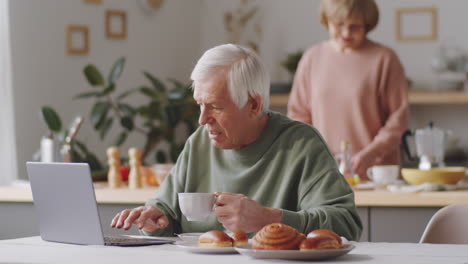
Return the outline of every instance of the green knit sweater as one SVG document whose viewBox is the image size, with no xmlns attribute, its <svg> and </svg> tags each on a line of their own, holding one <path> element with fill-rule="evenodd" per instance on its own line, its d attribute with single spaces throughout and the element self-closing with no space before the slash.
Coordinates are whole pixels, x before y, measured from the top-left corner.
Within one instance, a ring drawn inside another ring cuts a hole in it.
<svg viewBox="0 0 468 264">
<path fill-rule="evenodd" d="M 358 240 L 363 228 L 354 203 L 354 193 L 338 170 L 335 160 L 317 130 L 306 124 L 291 120 L 281 114 L 272 112 L 266 128 L 255 142 L 241 149 L 225 150 L 213 146 L 204 127 L 200 127 L 188 140 L 172 171 L 158 190 L 155 199 L 150 200 L 145 204 L 159 207 L 168 217 L 171 223 L 167 228 L 146 234 L 171 236 L 175 233 L 184 232 L 203 232 L 214 229 L 223 230 L 215 215 L 211 215 L 205 222 L 189 222 L 180 212 L 177 195 L 180 192 L 224 192 L 241 193 L 267 207 L 283 209 L 282 222 L 291 226 L 306 234 L 312 230 L 320 228 L 330 229 L 350 240 Z"/>
</svg>

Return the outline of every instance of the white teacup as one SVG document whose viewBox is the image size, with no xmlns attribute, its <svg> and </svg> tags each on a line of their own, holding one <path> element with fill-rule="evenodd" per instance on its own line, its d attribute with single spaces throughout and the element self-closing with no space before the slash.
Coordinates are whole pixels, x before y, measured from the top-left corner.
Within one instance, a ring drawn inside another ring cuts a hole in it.
<svg viewBox="0 0 468 264">
<path fill-rule="evenodd" d="M 216 196 L 212 193 L 178 193 L 179 202 L 179 206 L 181 211 L 188 221 L 202 221 L 206 220 L 213 210 L 214 205 L 216 200 Z"/>
<path fill-rule="evenodd" d="M 368 168 L 367 173 L 367 175 L 371 181 L 378 185 L 385 185 L 393 183 L 397 180 L 400 174 L 400 167 L 397 165 L 378 165 L 380 166 L 375 166 Z"/>
</svg>

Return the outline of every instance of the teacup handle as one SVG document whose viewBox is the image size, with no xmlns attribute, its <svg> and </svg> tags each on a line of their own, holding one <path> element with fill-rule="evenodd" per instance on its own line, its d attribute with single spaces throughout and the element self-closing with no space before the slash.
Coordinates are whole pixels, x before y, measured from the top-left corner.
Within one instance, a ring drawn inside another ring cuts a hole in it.
<svg viewBox="0 0 468 264">
<path fill-rule="evenodd" d="M 374 181 L 373 177 L 372 168 L 373 167 L 369 167 L 367 170 L 367 174 L 368 178 L 372 181 Z"/>
<path fill-rule="evenodd" d="M 217 207 L 216 203 L 218 196 L 216 193 L 213 193 L 212 198 L 213 202 L 212 211 L 213 213 L 216 207 Z"/>
</svg>

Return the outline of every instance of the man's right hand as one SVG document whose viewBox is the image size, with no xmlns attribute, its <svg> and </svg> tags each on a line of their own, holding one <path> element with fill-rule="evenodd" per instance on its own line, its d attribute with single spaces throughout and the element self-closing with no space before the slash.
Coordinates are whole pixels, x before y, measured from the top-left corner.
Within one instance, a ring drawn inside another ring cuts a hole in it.
<svg viewBox="0 0 468 264">
<path fill-rule="evenodd" d="M 122 227 L 126 230 L 130 229 L 133 224 L 138 225 L 138 228 L 143 230 L 147 232 L 153 232 L 159 229 L 167 227 L 169 223 L 169 221 L 167 217 L 160 209 L 153 206 L 141 206 L 136 208 L 123 210 L 114 217 L 111 222 L 111 227 L 114 228 L 122 228 Z"/>
</svg>

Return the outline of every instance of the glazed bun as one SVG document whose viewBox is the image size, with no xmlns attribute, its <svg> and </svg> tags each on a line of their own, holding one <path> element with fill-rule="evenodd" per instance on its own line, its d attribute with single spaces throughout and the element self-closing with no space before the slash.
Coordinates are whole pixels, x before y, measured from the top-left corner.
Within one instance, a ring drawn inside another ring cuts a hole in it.
<svg viewBox="0 0 468 264">
<path fill-rule="evenodd" d="M 228 236 L 225 232 L 217 230 L 211 230 L 201 235 L 198 239 L 198 245 L 201 247 L 208 247 L 212 248 L 223 247 L 232 247 L 233 243 L 233 242 L 230 236 Z"/>
<path fill-rule="evenodd" d="M 305 239 L 305 235 L 299 232 L 294 228 L 290 226 L 284 224 L 278 223 L 274 223 L 268 225 L 264 227 L 253 237 L 252 242 L 252 249 L 298 249 L 301 242 Z"/>
<path fill-rule="evenodd" d="M 342 244 L 341 237 L 337 235 L 337 234 L 330 230 L 324 229 L 319 229 L 313 231 L 308 234 L 306 239 L 300 244 L 300 250 L 309 250 L 332 249 L 337 249 L 342 248 Z"/>
<path fill-rule="evenodd" d="M 248 243 L 248 239 L 246 233 L 241 230 L 234 230 L 232 234 L 233 246 L 240 246 L 247 245 Z"/>
<path fill-rule="evenodd" d="M 339 235 L 332 231 L 327 229 L 318 229 L 311 231 L 307 236 L 307 238 L 311 238 L 319 236 L 331 236 L 335 238 L 341 245 L 342 241 L 341 238 Z"/>
</svg>

